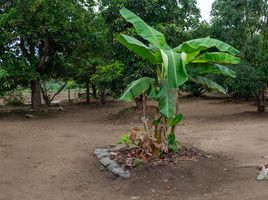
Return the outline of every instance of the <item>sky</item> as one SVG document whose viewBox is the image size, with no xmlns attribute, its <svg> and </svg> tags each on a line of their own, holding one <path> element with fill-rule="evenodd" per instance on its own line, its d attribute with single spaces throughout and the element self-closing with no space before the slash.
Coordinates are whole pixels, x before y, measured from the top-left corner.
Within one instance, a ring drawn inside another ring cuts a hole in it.
<svg viewBox="0 0 268 200">
<path fill-rule="evenodd" d="M 202 18 L 207 21 L 209 21 L 211 19 L 210 14 L 212 4 L 214 0 L 197 0 L 197 4 L 201 11 Z"/>
</svg>

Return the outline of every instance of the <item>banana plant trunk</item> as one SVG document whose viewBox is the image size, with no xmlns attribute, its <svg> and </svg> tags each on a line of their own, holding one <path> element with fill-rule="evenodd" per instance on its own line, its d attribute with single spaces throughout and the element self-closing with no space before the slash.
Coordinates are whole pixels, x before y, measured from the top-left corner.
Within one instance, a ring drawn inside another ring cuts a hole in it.
<svg viewBox="0 0 268 200">
<path fill-rule="evenodd" d="M 143 100 L 142 98 L 143 102 L 143 106 L 142 104 L 143 110 L 143 116 L 146 117 L 147 117 L 147 99 L 146 94 L 143 94 Z"/>
<path fill-rule="evenodd" d="M 235 78 L 236 72 L 223 65 L 239 64 L 241 59 L 237 56 L 240 52 L 231 46 L 219 40 L 208 37 L 195 39 L 185 42 L 174 48 L 170 47 L 167 43 L 164 34 L 151 27 L 147 24 L 137 15 L 125 8 L 121 8 L 120 13 L 125 20 L 133 25 L 138 35 L 143 38 L 146 43 L 140 41 L 134 37 L 123 34 L 118 35 L 116 39 L 123 45 L 133 52 L 138 56 L 154 65 L 158 66 L 156 71 L 157 79 L 149 77 L 143 77 L 132 82 L 122 95 L 121 99 L 125 101 L 131 101 L 139 97 L 146 92 L 149 98 L 158 102 L 159 113 L 156 120 L 153 121 L 152 126 L 148 126 L 146 120 L 143 120 L 145 127 L 145 142 L 142 142 L 142 147 L 151 153 L 153 148 L 160 152 L 167 152 L 169 151 L 178 152 L 175 134 L 175 129 L 182 119 L 182 115 L 178 113 L 178 98 L 177 90 L 187 82 L 193 82 L 215 91 L 226 93 L 226 89 L 206 76 L 208 74 L 219 74 Z M 215 49 L 215 51 L 210 50 Z"/>
</svg>

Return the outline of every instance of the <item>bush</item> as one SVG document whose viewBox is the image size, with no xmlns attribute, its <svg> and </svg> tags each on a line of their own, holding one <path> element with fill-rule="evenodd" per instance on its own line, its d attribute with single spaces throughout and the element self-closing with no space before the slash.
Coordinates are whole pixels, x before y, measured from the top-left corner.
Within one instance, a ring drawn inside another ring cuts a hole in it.
<svg viewBox="0 0 268 200">
<path fill-rule="evenodd" d="M 229 88 L 229 92 L 233 94 L 235 96 L 240 98 L 244 98 L 248 99 L 249 98 L 256 97 L 263 87 L 263 75 L 264 77 L 262 70 L 252 67 L 248 64 L 244 62 L 238 66 L 233 69 L 236 71 L 237 75 L 238 78 L 229 80 L 227 83 Z"/>
<path fill-rule="evenodd" d="M 117 61 L 109 65 L 102 66 L 98 66 L 96 72 L 97 73 L 94 73 L 91 79 L 92 82 L 97 88 L 100 92 L 106 92 L 104 93 L 110 92 L 113 97 L 118 97 L 121 93 L 121 86 L 123 83 L 123 81 L 122 81 L 124 77 L 123 72 L 124 71 L 123 64 L 120 62 Z"/>
<path fill-rule="evenodd" d="M 4 103 L 9 105 L 13 105 L 17 106 L 22 105 L 24 104 L 25 98 L 23 96 L 22 92 L 18 91 L 8 91 L 10 92 L 6 92 L 5 96 L 3 98 Z"/>
<path fill-rule="evenodd" d="M 206 92 L 207 92 L 207 90 L 199 85 L 195 83 L 191 82 L 187 82 L 183 87 L 182 89 L 189 94 L 196 97 L 200 97 L 202 95 Z"/>
</svg>

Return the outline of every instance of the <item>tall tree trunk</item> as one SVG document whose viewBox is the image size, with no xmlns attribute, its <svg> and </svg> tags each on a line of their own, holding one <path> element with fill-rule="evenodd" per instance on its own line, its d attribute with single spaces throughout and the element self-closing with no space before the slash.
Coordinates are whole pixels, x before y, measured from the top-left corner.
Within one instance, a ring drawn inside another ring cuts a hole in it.
<svg viewBox="0 0 268 200">
<path fill-rule="evenodd" d="M 262 89 L 258 95 L 257 94 L 258 109 L 259 112 L 265 112 L 265 98 L 264 91 L 265 93 L 265 88 L 262 88 Z"/>
<path fill-rule="evenodd" d="M 75 100 L 77 97 L 77 89 L 75 89 L 74 93 L 75 94 L 73 95 Z"/>
<path fill-rule="evenodd" d="M 100 100 L 102 104 L 106 104 L 106 93 L 105 89 L 101 91 L 101 93 Z"/>
<path fill-rule="evenodd" d="M 92 90 L 93 96 L 96 100 L 97 98 L 97 90 L 95 85 L 93 83 L 92 85 Z"/>
<path fill-rule="evenodd" d="M 89 83 L 86 83 L 86 102 L 89 103 L 90 103 L 90 87 Z"/>
<path fill-rule="evenodd" d="M 31 83 L 31 106 L 34 111 L 37 111 L 41 110 L 41 104 L 42 106 L 41 100 L 41 96 L 40 81 L 38 80 L 32 80 Z"/>
<path fill-rule="evenodd" d="M 68 101 L 70 104 L 71 100 L 71 92 L 69 87 L 68 89 Z"/>
</svg>

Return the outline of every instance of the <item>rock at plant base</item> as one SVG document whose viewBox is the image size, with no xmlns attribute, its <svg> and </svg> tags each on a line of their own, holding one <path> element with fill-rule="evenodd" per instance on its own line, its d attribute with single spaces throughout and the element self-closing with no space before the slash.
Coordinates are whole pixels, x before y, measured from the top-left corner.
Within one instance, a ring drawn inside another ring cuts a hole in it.
<svg viewBox="0 0 268 200">
<path fill-rule="evenodd" d="M 100 163 L 102 168 L 107 170 L 111 172 L 115 175 L 124 178 L 129 178 L 131 174 L 130 173 L 128 170 L 125 170 L 119 166 L 119 164 L 115 161 L 111 159 L 111 155 L 114 154 L 115 154 L 115 152 L 111 152 L 110 147 L 109 149 L 105 148 L 96 148 L 93 153 L 94 153 L 99 160 Z"/>
<path fill-rule="evenodd" d="M 120 150 L 126 146 L 123 144 L 119 144 L 121 145 L 117 145 L 109 147 L 108 151 L 111 152 L 116 152 Z"/>
<path fill-rule="evenodd" d="M 106 157 L 110 157 L 110 153 L 106 152 L 102 153 L 96 155 L 98 159 L 101 159 Z"/>
<path fill-rule="evenodd" d="M 107 153 L 108 153 L 108 149 L 102 148 L 96 148 L 93 153 L 97 156 L 98 154 Z"/>
<path fill-rule="evenodd" d="M 114 161 L 109 158 L 111 157 L 105 157 L 101 159 L 100 158 L 100 163 L 106 167 L 112 163 Z"/>
<path fill-rule="evenodd" d="M 113 168 L 112 173 L 114 173 L 114 174 L 123 178 L 129 178 L 131 174 L 130 173 L 128 170 L 125 170 L 119 167 L 115 167 L 117 168 Z"/>
<path fill-rule="evenodd" d="M 108 170 L 112 172 L 113 169 L 119 167 L 119 165 L 115 162 L 114 161 L 112 162 L 107 166 L 107 170 Z"/>
</svg>

